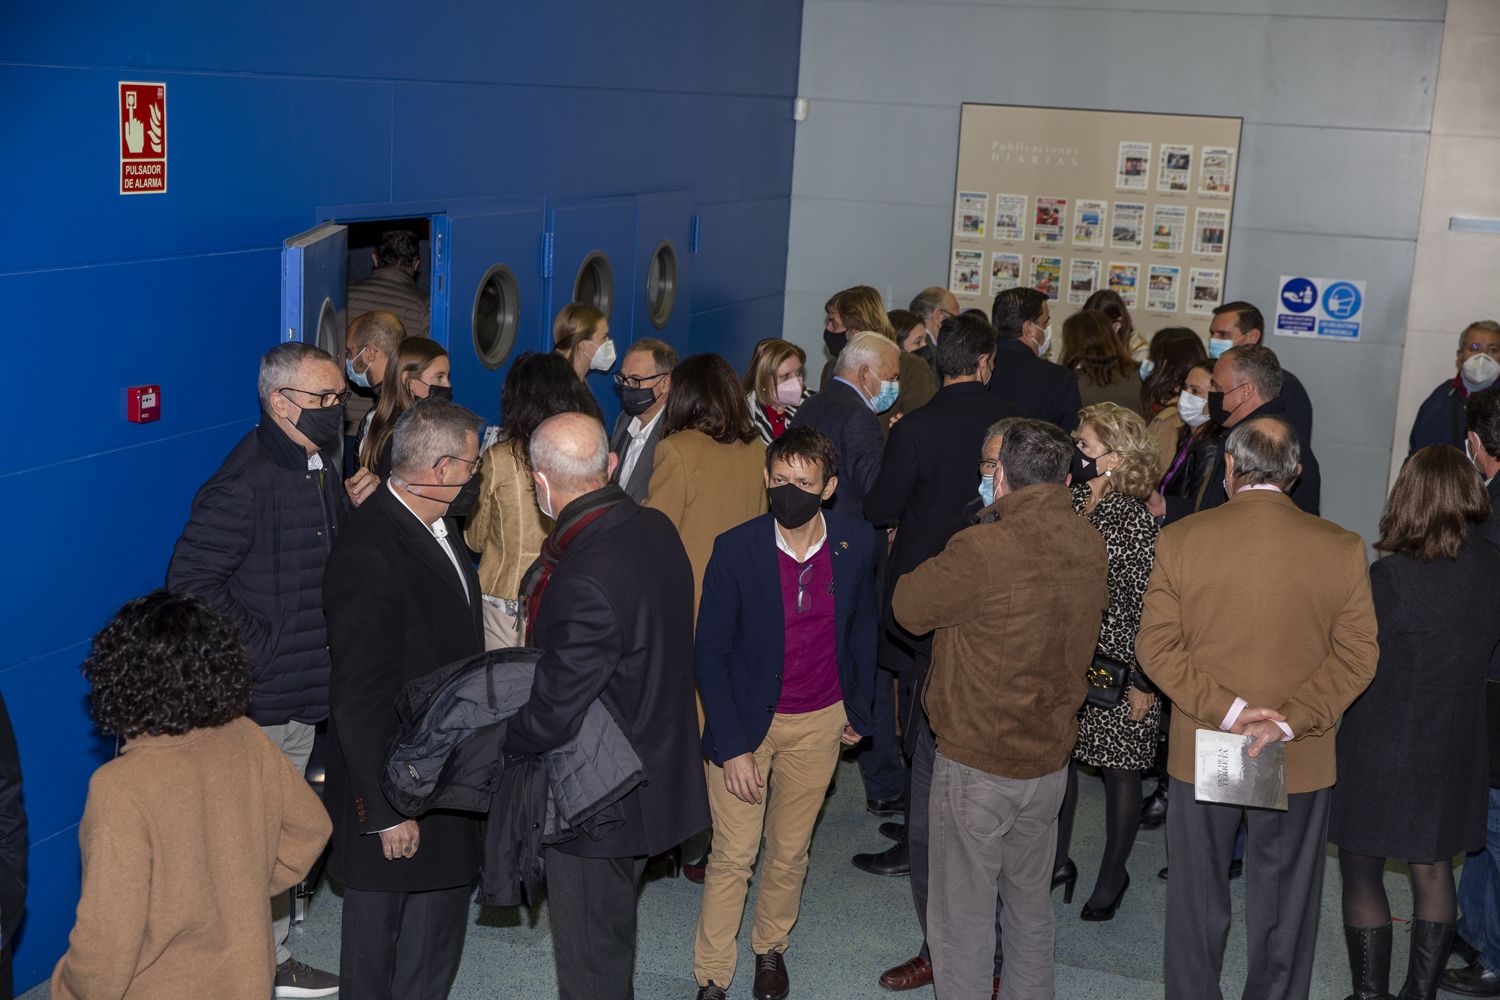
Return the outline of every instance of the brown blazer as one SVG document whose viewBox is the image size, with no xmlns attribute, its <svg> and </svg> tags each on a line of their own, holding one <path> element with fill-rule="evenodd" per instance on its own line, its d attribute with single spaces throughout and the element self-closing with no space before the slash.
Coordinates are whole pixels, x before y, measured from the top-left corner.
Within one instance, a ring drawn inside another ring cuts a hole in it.
<svg viewBox="0 0 1500 1000">
<path fill-rule="evenodd" d="M 541 544 L 553 526 L 553 521 L 542 514 L 536 502 L 533 482 L 529 471 L 517 457 L 510 443 L 502 438 L 484 452 L 479 497 L 465 527 L 464 539 L 470 549 L 480 554 L 478 574 L 483 593 L 512 600 L 518 599 L 521 578 L 539 555 Z"/>
<path fill-rule="evenodd" d="M 1167 527 L 1157 541 L 1156 561 L 1145 598 L 1136 648 L 1141 668 L 1173 703 L 1168 771 L 1174 778 L 1193 783 L 1196 729 L 1218 729 L 1238 696 L 1252 707 L 1271 707 L 1284 715 L 1295 736 L 1286 751 L 1287 790 L 1291 793 L 1312 792 L 1335 784 L 1335 723 L 1373 678 L 1378 658 L 1377 629 L 1364 546 L 1360 536 L 1302 511 L 1279 491 L 1252 490 L 1239 493 L 1223 506 L 1202 511 Z"/>
<path fill-rule="evenodd" d="M 1180 436 L 1184 426 L 1174 400 L 1157 413 L 1150 421 L 1147 427 L 1147 434 L 1153 445 L 1158 460 L 1156 473 L 1158 480 L 1165 475 L 1178 453 Z"/>
<path fill-rule="evenodd" d="M 749 443 L 721 444 L 699 431 L 689 429 L 662 438 L 656 446 L 653 471 L 645 505 L 664 512 L 678 530 L 694 573 L 694 621 L 701 595 L 703 578 L 717 535 L 766 512 L 768 505 L 764 475 L 766 446 L 757 439 Z"/>
<path fill-rule="evenodd" d="M 1087 521 L 1075 514 L 1067 487 L 1036 484 L 1004 496 L 984 512 L 986 521 L 955 534 L 942 553 L 903 576 L 896 585 L 892 607 L 897 622 L 916 635 L 936 629 L 932 663 L 922 699 L 941 754 L 955 762 L 1008 778 L 1031 779 L 1054 773 L 1066 765 L 1076 742 L 1076 717 L 1086 695 L 1085 678 L 1109 601 L 1105 541 Z"/>
<path fill-rule="evenodd" d="M 236 1000 L 264 1000 L 271 994 L 275 963 L 269 897 L 289 889 L 307 873 L 329 839 L 330 817 L 306 782 L 253 722 L 243 717 L 219 728 L 194 730 L 182 736 L 143 736 L 127 741 L 122 756 L 101 766 L 91 779 L 79 836 L 82 854 L 82 890 L 68 951 L 57 964 L 50 985 L 53 1000 L 206 996 Z"/>
</svg>

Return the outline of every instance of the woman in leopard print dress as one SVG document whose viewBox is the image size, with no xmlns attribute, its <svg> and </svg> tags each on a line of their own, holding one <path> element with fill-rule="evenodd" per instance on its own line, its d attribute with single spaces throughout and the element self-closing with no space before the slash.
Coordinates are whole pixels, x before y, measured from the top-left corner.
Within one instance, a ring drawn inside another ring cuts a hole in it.
<svg viewBox="0 0 1500 1000">
<path fill-rule="evenodd" d="M 1140 823 L 1143 772 L 1153 766 L 1162 707 L 1136 663 L 1135 644 L 1144 596 L 1153 564 L 1157 527 L 1143 500 L 1154 486 L 1156 457 L 1143 420 L 1134 412 L 1113 403 L 1099 403 L 1081 410 L 1072 487 L 1074 509 L 1100 533 L 1107 546 L 1110 601 L 1103 619 L 1097 651 L 1134 667 L 1125 696 L 1112 710 L 1083 706 L 1078 717 L 1078 738 L 1059 825 L 1059 878 L 1076 877 L 1068 851 L 1077 792 L 1077 763 L 1100 768 L 1106 785 L 1106 844 L 1096 884 L 1081 916 L 1090 920 L 1110 920 L 1130 880 L 1125 867 Z"/>
</svg>

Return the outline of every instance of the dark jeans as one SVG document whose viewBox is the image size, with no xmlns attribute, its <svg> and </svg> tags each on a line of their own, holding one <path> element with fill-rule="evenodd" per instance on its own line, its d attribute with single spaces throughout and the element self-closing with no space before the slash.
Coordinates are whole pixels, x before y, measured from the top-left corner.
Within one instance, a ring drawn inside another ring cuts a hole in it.
<svg viewBox="0 0 1500 1000">
<path fill-rule="evenodd" d="M 470 886 L 423 892 L 388 892 L 345 888 L 341 932 L 340 995 L 359 1000 L 445 1000 L 458 970 L 468 921 Z"/>
<path fill-rule="evenodd" d="M 1458 933 L 1479 952 L 1480 964 L 1490 971 L 1500 973 L 1500 789 L 1490 788 L 1486 840 L 1484 850 L 1468 856 L 1464 861 L 1458 891 L 1459 918 Z"/>
<path fill-rule="evenodd" d="M 549 920 L 552 932 L 559 1000 L 633 1000 L 633 977 L 636 945 L 638 893 L 647 858 L 602 859 L 579 858 L 550 849 L 545 855 Z"/>
<path fill-rule="evenodd" d="M 862 746 L 858 754 L 858 762 L 868 800 L 892 800 L 901 796 L 906 784 L 906 774 L 899 740 L 896 735 L 895 674 L 883 669 L 877 669 L 873 717 L 874 732 L 866 735 L 870 737 L 869 742 Z"/>
</svg>

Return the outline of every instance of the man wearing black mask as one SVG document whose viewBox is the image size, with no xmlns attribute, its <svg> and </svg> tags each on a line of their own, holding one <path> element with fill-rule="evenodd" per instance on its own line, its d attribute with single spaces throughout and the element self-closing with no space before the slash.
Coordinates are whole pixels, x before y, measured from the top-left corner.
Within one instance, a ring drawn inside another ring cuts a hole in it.
<svg viewBox="0 0 1500 1000">
<path fill-rule="evenodd" d="M 678 353 L 668 344 L 655 338 L 644 338 L 634 343 L 624 357 L 613 379 L 621 400 L 622 412 L 616 421 L 609 448 L 618 459 L 610 481 L 620 485 L 631 498 L 639 503 L 645 502 L 654 465 L 654 450 L 661 436 L 661 420 L 671 383 L 671 373 L 678 363 Z"/>
<path fill-rule="evenodd" d="M 166 578 L 169 589 L 197 595 L 238 623 L 252 660 L 250 715 L 302 773 L 313 748 L 315 725 L 328 716 L 329 661 L 322 595 L 323 568 L 348 504 L 336 461 L 348 392 L 341 367 L 328 353 L 314 346 L 291 341 L 271 349 L 261 359 L 258 381 L 261 418 L 196 494 L 186 526 L 175 547 Z M 272 899 L 273 930 L 277 948 L 276 997 L 322 997 L 338 993 L 338 978 L 293 960 L 286 945 L 290 924 L 289 896 Z"/>
<path fill-rule="evenodd" d="M 783 955 L 798 916 L 813 829 L 842 745 L 853 745 L 872 729 L 878 618 L 874 571 L 877 542 L 866 521 L 821 509 L 837 487 L 838 455 L 827 435 L 807 427 L 792 427 L 766 449 L 766 481 L 770 511 L 719 536 L 706 570 L 696 632 L 696 674 L 706 720 L 701 749 L 709 760 L 708 792 L 714 830 L 696 936 L 694 966 L 699 1000 L 723 1000 L 736 970 L 736 944 L 751 874 L 763 838 L 765 846 L 751 939 L 756 965 L 752 995 L 761 1000 L 781 1000 L 789 995 L 789 978 Z"/>
<path fill-rule="evenodd" d="M 392 475 L 351 515 L 328 561 L 323 595 L 331 656 L 326 804 L 333 822 L 329 873 L 344 885 L 340 970 L 344 996 L 373 1000 L 436 1000 L 447 996 L 459 964 L 469 910 L 469 888 L 479 866 L 479 819 L 472 815 L 439 812 L 410 817 L 392 806 L 381 787 L 389 746 L 400 725 L 394 702 L 407 684 L 443 666 L 484 651 L 479 580 L 452 519 L 471 509 L 480 483 L 479 416 L 449 401 L 431 397 L 415 403 L 398 418 L 392 439 Z"/>
</svg>

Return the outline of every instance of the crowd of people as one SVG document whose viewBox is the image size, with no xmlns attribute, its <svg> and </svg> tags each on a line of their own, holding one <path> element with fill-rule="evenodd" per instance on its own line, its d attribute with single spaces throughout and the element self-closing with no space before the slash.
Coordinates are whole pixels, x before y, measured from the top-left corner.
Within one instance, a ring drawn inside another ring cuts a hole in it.
<svg viewBox="0 0 1500 1000">
<path fill-rule="evenodd" d="M 94 720 L 124 748 L 93 776 L 80 835 L 85 873 L 75 929 L 52 978 L 53 997 L 445 998 L 457 973 L 475 884 L 492 885 L 530 850 L 544 871 L 560 998 L 631 998 L 638 890 L 653 860 L 703 883 L 692 964 L 699 1000 L 723 1000 L 736 978 L 737 940 L 753 878 L 753 997 L 784 1000 L 812 838 L 841 755 L 854 755 L 884 848 L 851 859 L 873 875 L 910 877 L 914 957 L 868 978 L 891 992 L 933 985 L 940 1000 L 1052 998 L 1056 888 L 1071 906 L 1079 873 L 1070 851 L 1080 780 L 1103 778 L 1105 847 L 1079 919 L 1108 922 L 1128 899 L 1136 831 L 1165 822 L 1170 848 L 1163 980 L 1171 1000 L 1218 998 L 1234 875 L 1247 880 L 1248 998 L 1308 997 L 1328 842 L 1337 845 L 1354 1000 L 1391 998 L 1392 918 L 1380 875 L 1388 858 L 1408 863 L 1416 896 L 1403 1000 L 1500 993 L 1500 701 L 1488 679 L 1500 636 L 1500 523 L 1489 514 L 1500 489 L 1500 325 L 1482 321 L 1463 331 L 1455 375 L 1425 403 L 1382 519 L 1373 567 L 1359 536 L 1322 519 L 1309 394 L 1266 344 L 1258 309 L 1233 301 L 1215 311 L 1208 344 L 1184 327 L 1143 335 L 1118 297 L 1101 291 L 1053 337 L 1048 296 L 1028 287 L 1001 291 L 987 316 L 934 287 L 892 313 L 874 289 L 858 285 L 827 301 L 823 337 L 829 357 L 814 383 L 797 344 L 763 339 L 743 367 L 644 338 L 617 352 L 604 314 L 577 303 L 556 316 L 553 350 L 515 357 L 504 380 L 493 441 L 483 418 L 453 402 L 447 353 L 385 307 L 350 322 L 343 364 L 315 346 L 287 342 L 265 353 L 257 380 L 262 419 L 197 493 L 162 589 L 130 602 L 96 638 L 85 668 Z M 530 695 L 488 737 L 485 767 L 409 778 L 484 790 L 540 760 L 549 777 L 605 708 L 630 754 L 586 823 L 561 805 L 570 791 L 542 778 L 525 805 L 549 830 L 462 809 L 404 812 L 391 790 L 393 745 L 412 736 L 411 691 L 461 664 L 491 664 L 521 647 L 535 651 Z M 1195 798 L 1196 731 L 1242 734 L 1252 756 L 1284 743 L 1287 809 L 1255 809 Z M 344 900 L 338 973 L 300 963 L 288 949 L 288 888 L 303 878 L 325 846 Z M 327 778 L 321 802 L 301 776 L 325 721 Z M 623 412 L 608 429 L 587 380 L 609 372 Z M 402 243 L 390 240 L 383 269 L 400 276 Z M 374 401 L 351 419 L 351 391 Z"/>
</svg>

